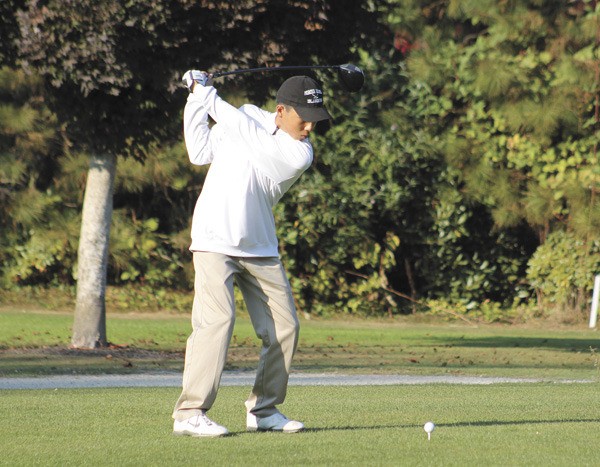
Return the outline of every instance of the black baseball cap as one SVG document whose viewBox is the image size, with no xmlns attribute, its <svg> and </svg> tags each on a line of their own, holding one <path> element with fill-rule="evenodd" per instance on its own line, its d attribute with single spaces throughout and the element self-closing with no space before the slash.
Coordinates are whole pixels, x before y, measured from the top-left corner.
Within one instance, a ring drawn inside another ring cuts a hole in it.
<svg viewBox="0 0 600 467">
<path fill-rule="evenodd" d="M 323 120 L 327 120 L 332 118 L 323 105 L 323 93 L 319 84 L 313 79 L 307 76 L 295 76 L 286 80 L 280 87 L 277 93 L 276 99 L 278 103 L 292 106 L 301 118 L 307 122 L 317 122 Z"/>
</svg>

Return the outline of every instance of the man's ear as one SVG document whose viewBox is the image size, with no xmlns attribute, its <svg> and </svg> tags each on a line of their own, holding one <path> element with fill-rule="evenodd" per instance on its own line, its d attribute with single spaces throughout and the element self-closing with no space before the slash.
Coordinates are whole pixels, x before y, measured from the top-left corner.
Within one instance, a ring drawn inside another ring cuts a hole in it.
<svg viewBox="0 0 600 467">
<path fill-rule="evenodd" d="M 282 115 L 285 110 L 285 106 L 282 104 L 277 104 L 276 107 L 276 112 L 278 116 L 282 116 Z"/>
</svg>

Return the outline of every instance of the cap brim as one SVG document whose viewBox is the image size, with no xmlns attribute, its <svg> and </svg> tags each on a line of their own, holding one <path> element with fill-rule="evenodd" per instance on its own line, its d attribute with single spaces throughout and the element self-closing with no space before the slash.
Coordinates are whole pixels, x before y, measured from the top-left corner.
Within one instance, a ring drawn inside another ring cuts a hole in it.
<svg viewBox="0 0 600 467">
<path fill-rule="evenodd" d="M 304 121 L 309 122 L 316 122 L 324 120 L 328 120 L 332 118 L 328 111 L 323 107 L 294 107 L 296 112 Z"/>
</svg>

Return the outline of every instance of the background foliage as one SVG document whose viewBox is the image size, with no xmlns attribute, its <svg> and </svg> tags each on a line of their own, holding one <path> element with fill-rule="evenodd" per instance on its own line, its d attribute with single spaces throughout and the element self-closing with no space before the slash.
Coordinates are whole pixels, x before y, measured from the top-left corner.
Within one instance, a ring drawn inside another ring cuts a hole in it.
<svg viewBox="0 0 600 467">
<path fill-rule="evenodd" d="M 194 66 L 218 69 L 252 66 L 353 61 L 364 69 L 368 80 L 361 94 L 345 94 L 328 72 L 320 72 L 334 122 L 314 137 L 315 163 L 275 209 L 282 252 L 301 311 L 319 314 L 340 313 L 379 315 L 412 312 L 442 304 L 458 312 L 493 320 L 509 318 L 516 307 L 537 304 L 538 313 L 581 317 L 589 302 L 594 273 L 600 272 L 600 163 L 597 144 L 600 138 L 600 8 L 596 1 L 517 0 L 509 2 L 463 0 L 362 2 L 323 1 L 283 2 L 124 2 L 109 15 L 101 14 L 109 32 L 106 37 L 87 37 L 85 5 L 53 0 L 73 10 L 71 31 L 82 39 L 78 50 L 59 48 L 45 60 L 48 68 L 73 56 L 94 58 L 87 46 L 110 47 L 126 58 L 127 73 L 107 63 L 105 76 L 87 76 L 82 69 L 60 68 L 79 88 L 61 90 L 103 99 L 108 116 L 115 114 L 116 129 L 137 119 L 131 111 L 148 106 L 138 130 L 116 134 L 136 151 L 122 151 L 117 171 L 108 283 L 148 290 L 190 290 L 189 221 L 207 169 L 190 167 L 181 140 L 180 115 L 186 95 L 175 87 L 182 70 Z M 90 130 L 90 121 L 71 121 L 68 108 L 55 106 L 52 84 L 26 72 L 28 64 L 18 59 L 20 34 L 44 18 L 21 15 L 35 3 L 12 0 L 2 3 L 0 94 L 0 278 L 3 288 L 73 285 L 88 146 L 80 135 Z M 268 106 L 283 74 L 243 76 L 217 83 L 221 94 L 236 104 L 248 99 Z M 159 41 L 163 55 L 147 57 L 139 46 L 150 41 Z M 19 47 L 30 50 L 51 37 L 31 35 Z M 122 43 L 122 27 L 139 31 L 141 41 Z M 74 98 L 72 105 L 86 104 Z"/>
</svg>

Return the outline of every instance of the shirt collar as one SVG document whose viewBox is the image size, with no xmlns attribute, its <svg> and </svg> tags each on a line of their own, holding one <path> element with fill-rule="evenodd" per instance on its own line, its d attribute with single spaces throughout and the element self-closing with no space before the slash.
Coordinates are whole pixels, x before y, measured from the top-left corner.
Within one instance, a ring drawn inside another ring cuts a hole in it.
<svg viewBox="0 0 600 467">
<path fill-rule="evenodd" d="M 275 122 L 276 114 L 277 113 L 272 113 L 272 118 L 268 119 L 268 124 L 266 128 L 267 131 L 272 135 L 276 134 L 278 128 Z"/>
</svg>

